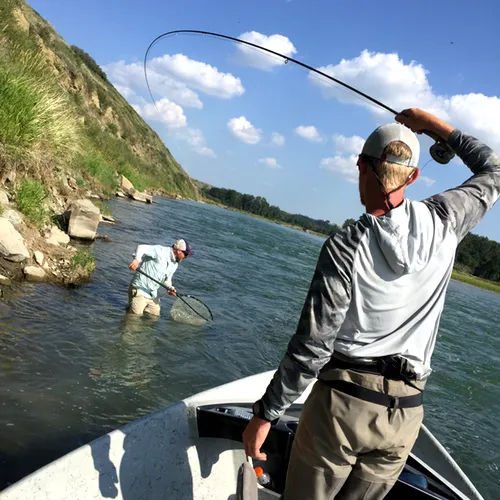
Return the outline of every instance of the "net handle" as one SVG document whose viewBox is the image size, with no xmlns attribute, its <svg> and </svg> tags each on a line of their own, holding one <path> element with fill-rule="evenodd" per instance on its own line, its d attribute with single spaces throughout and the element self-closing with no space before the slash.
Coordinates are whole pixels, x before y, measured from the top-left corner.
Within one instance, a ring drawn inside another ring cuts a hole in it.
<svg viewBox="0 0 500 500">
<path fill-rule="evenodd" d="M 180 298 L 185 304 L 199 316 L 205 320 L 205 321 L 209 321 L 213 319 L 212 313 L 211 312 L 209 308 L 203 303 L 209 312 L 211 317 L 208 319 L 193 308 L 188 302 L 183 299 L 184 295 L 176 292 L 176 296 Z M 139 268 L 136 271 L 159 285 L 169 291 L 170 289 L 169 287 L 154 278 L 153 278 L 144 272 Z"/>
</svg>

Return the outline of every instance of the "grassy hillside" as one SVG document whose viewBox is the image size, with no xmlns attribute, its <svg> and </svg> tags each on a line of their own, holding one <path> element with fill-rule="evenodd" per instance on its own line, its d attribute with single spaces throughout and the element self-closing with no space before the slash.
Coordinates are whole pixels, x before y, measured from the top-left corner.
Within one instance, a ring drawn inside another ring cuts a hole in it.
<svg viewBox="0 0 500 500">
<path fill-rule="evenodd" d="M 0 0 L 0 173 L 15 170 L 18 175 L 38 180 L 43 185 L 53 187 L 59 171 L 71 172 L 81 186 L 97 184 L 111 192 L 116 186 L 117 174 L 125 174 L 139 190 L 150 187 L 193 198 L 197 198 L 197 188 L 156 134 L 116 90 L 96 62 L 81 48 L 68 45 L 47 22 L 22 0 Z"/>
</svg>

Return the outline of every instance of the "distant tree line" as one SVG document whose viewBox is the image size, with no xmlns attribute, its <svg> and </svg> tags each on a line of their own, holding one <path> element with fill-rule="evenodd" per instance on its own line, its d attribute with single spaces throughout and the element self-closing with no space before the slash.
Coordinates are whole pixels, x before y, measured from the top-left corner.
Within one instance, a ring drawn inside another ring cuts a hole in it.
<svg viewBox="0 0 500 500">
<path fill-rule="evenodd" d="M 489 239 L 485 237 L 469 233 L 458 246 L 455 263 L 456 267 L 459 269 L 479 277 L 493 281 L 500 282 L 500 243 Z"/>
<path fill-rule="evenodd" d="M 202 188 L 203 194 L 208 198 L 222 203 L 227 206 L 255 214 L 274 221 L 279 221 L 308 230 L 327 235 L 333 235 L 340 231 L 340 227 L 325 220 L 315 219 L 299 214 L 292 214 L 282 210 L 279 207 L 269 204 L 265 198 L 260 196 L 255 197 L 249 194 L 243 194 L 231 189 L 213 187 L 211 188 Z"/>
<path fill-rule="evenodd" d="M 243 194 L 231 189 L 212 187 L 202 189 L 203 194 L 208 198 L 228 206 L 264 217 L 274 221 L 278 221 L 326 235 L 332 236 L 341 230 L 339 226 L 326 220 L 315 219 L 302 215 L 285 212 L 276 206 L 270 205 L 264 197 Z M 500 243 L 481 236 L 469 233 L 458 246 L 455 262 L 455 267 L 460 270 L 476 276 L 493 281 L 500 282 Z M 342 228 L 355 223 L 356 219 L 348 219 L 343 223 Z"/>
<path fill-rule="evenodd" d="M 105 81 L 108 81 L 107 75 L 93 58 L 87 52 L 80 48 L 72 44 L 71 49 L 89 69 L 99 76 Z"/>
</svg>

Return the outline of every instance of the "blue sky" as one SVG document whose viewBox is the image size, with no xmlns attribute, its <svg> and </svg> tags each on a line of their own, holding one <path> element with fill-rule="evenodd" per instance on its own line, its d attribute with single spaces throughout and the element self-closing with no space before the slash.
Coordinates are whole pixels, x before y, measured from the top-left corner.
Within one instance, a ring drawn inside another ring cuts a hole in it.
<svg viewBox="0 0 500 500">
<path fill-rule="evenodd" d="M 263 43 L 313 66 L 320 67 L 395 108 L 418 106 L 433 111 L 463 130 L 470 132 L 500 151 L 500 132 L 496 124 L 500 111 L 497 86 L 500 71 L 496 49 L 500 41 L 496 20 L 500 13 L 500 6 L 492 2 L 477 2 L 474 7 L 464 1 L 445 2 L 336 2 L 321 0 L 198 1 L 178 2 L 153 0 L 140 4 L 131 0 L 31 0 L 30 5 L 51 22 L 68 43 L 75 44 L 89 52 L 106 71 L 112 82 L 160 135 L 181 165 L 195 178 L 212 184 L 262 196 L 285 210 L 341 223 L 348 217 L 358 217 L 362 211 L 356 187 L 355 156 L 367 135 L 379 124 L 392 121 L 392 115 L 371 106 L 349 93 L 311 79 L 307 71 L 263 57 L 254 51 L 244 54 L 236 44 L 199 36 L 175 36 L 160 42 L 151 53 L 149 74 L 160 114 L 147 95 L 142 72 L 142 60 L 148 44 L 160 33 L 176 29 L 198 29 L 214 31 Z M 423 179 L 409 187 L 408 198 L 420 199 L 458 184 L 470 175 L 459 160 L 445 166 L 430 162 L 422 172 Z M 499 207 L 495 207 L 474 232 L 500 241 Z M 422 139 L 421 167 L 428 161 L 429 140 Z"/>
</svg>

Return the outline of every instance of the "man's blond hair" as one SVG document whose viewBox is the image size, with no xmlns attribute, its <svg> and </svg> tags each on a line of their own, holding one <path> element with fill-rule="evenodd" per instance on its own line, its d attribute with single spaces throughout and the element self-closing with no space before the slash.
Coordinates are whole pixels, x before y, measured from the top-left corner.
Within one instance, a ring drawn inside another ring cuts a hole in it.
<svg viewBox="0 0 500 500">
<path fill-rule="evenodd" d="M 387 192 L 394 190 L 406 185 L 410 177 L 414 173 L 415 168 L 370 158 L 370 161 L 374 168 L 376 174 Z M 384 150 L 384 154 L 396 156 L 404 160 L 410 159 L 412 157 L 412 153 L 409 147 L 404 143 L 400 141 L 394 141 L 387 145 Z"/>
</svg>

